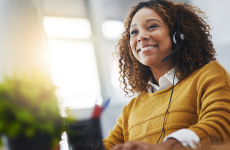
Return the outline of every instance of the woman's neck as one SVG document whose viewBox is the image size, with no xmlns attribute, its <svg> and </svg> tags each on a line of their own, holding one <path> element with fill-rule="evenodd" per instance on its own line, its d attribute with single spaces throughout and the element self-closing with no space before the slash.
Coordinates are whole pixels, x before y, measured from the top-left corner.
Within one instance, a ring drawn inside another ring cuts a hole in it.
<svg viewBox="0 0 230 150">
<path fill-rule="evenodd" d="M 165 75 L 168 71 L 172 69 L 174 66 L 169 66 L 171 67 L 166 67 L 162 68 L 164 67 L 156 68 L 150 67 L 150 68 L 152 72 L 153 77 L 152 82 L 158 85 L 159 85 L 159 79 L 160 77 Z"/>
</svg>

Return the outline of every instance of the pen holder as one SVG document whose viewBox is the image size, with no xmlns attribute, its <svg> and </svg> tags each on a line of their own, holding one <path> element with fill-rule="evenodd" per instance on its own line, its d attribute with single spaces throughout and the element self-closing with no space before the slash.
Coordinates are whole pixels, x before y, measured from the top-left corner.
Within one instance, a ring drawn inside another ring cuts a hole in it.
<svg viewBox="0 0 230 150">
<path fill-rule="evenodd" d="M 100 119 L 89 119 L 87 120 L 82 120 L 69 124 L 67 128 L 68 143 L 69 143 L 70 150 L 103 150 L 102 137 L 100 122 Z"/>
</svg>

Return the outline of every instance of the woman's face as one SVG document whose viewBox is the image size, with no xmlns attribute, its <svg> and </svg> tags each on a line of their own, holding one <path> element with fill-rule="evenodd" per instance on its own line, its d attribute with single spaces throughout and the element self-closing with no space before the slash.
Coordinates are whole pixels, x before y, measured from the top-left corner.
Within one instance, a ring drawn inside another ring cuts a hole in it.
<svg viewBox="0 0 230 150">
<path fill-rule="evenodd" d="M 138 61 L 144 65 L 155 68 L 164 66 L 168 66 L 168 67 L 172 66 L 172 63 L 173 59 L 171 58 L 165 62 L 160 61 L 172 51 L 172 46 L 170 37 L 169 28 L 165 22 L 163 20 L 154 10 L 150 8 L 145 7 L 138 10 L 138 11 L 134 16 L 131 23 L 130 30 L 130 44 L 132 51 L 133 54 Z"/>
</svg>

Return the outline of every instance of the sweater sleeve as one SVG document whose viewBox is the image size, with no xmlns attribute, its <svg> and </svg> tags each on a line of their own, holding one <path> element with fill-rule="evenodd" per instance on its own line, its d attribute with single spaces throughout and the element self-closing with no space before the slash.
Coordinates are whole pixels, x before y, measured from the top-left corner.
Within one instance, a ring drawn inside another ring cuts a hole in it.
<svg viewBox="0 0 230 150">
<path fill-rule="evenodd" d="M 114 128 L 114 129 L 109 132 L 109 136 L 104 139 L 103 142 L 103 143 L 105 150 L 109 150 L 110 149 L 115 145 L 119 143 L 124 143 L 124 139 L 122 125 L 122 116 L 120 116 L 117 121 L 117 123 Z"/>
<path fill-rule="evenodd" d="M 230 141 L 230 78 L 228 73 L 224 70 L 225 69 L 216 62 L 212 67 L 209 65 L 205 66 L 201 71 L 201 75 L 198 81 L 197 86 L 198 95 L 197 96 L 197 103 L 198 123 L 188 128 L 194 132 L 200 137 L 201 144 L 210 143 L 225 143 Z"/>
<path fill-rule="evenodd" d="M 109 150 L 114 146 L 119 143 L 124 143 L 128 141 L 129 141 L 128 125 L 129 119 L 130 114 L 133 106 L 136 100 L 136 98 L 134 98 L 129 102 L 130 103 L 125 106 L 124 107 L 121 114 L 117 120 L 117 122 L 113 129 L 109 132 L 109 136 L 104 139 L 103 142 L 103 143 L 105 150 Z"/>
</svg>

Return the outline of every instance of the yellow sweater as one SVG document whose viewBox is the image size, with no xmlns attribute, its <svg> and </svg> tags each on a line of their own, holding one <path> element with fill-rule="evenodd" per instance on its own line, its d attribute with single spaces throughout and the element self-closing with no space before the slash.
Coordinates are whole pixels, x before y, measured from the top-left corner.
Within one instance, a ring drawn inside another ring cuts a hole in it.
<svg viewBox="0 0 230 150">
<path fill-rule="evenodd" d="M 166 118 L 164 131 L 161 140 L 166 136 L 182 128 L 187 128 L 195 132 L 200 138 L 201 142 L 213 142 L 213 139 L 208 136 L 217 138 L 219 142 L 224 143 L 230 141 L 230 76 L 220 64 L 216 62 L 212 62 L 198 69 L 177 84 L 174 88 L 172 99 Z M 110 131 L 110 135 L 102 141 L 106 149 L 110 149 L 118 143 L 123 143 L 129 141 L 140 141 L 153 144 L 156 144 L 161 132 L 164 115 L 168 106 L 172 86 L 168 88 L 154 93 L 145 92 L 141 93 L 135 98 L 131 100 L 129 104 L 124 107 L 121 115 L 118 119 L 114 129 Z"/>
</svg>

